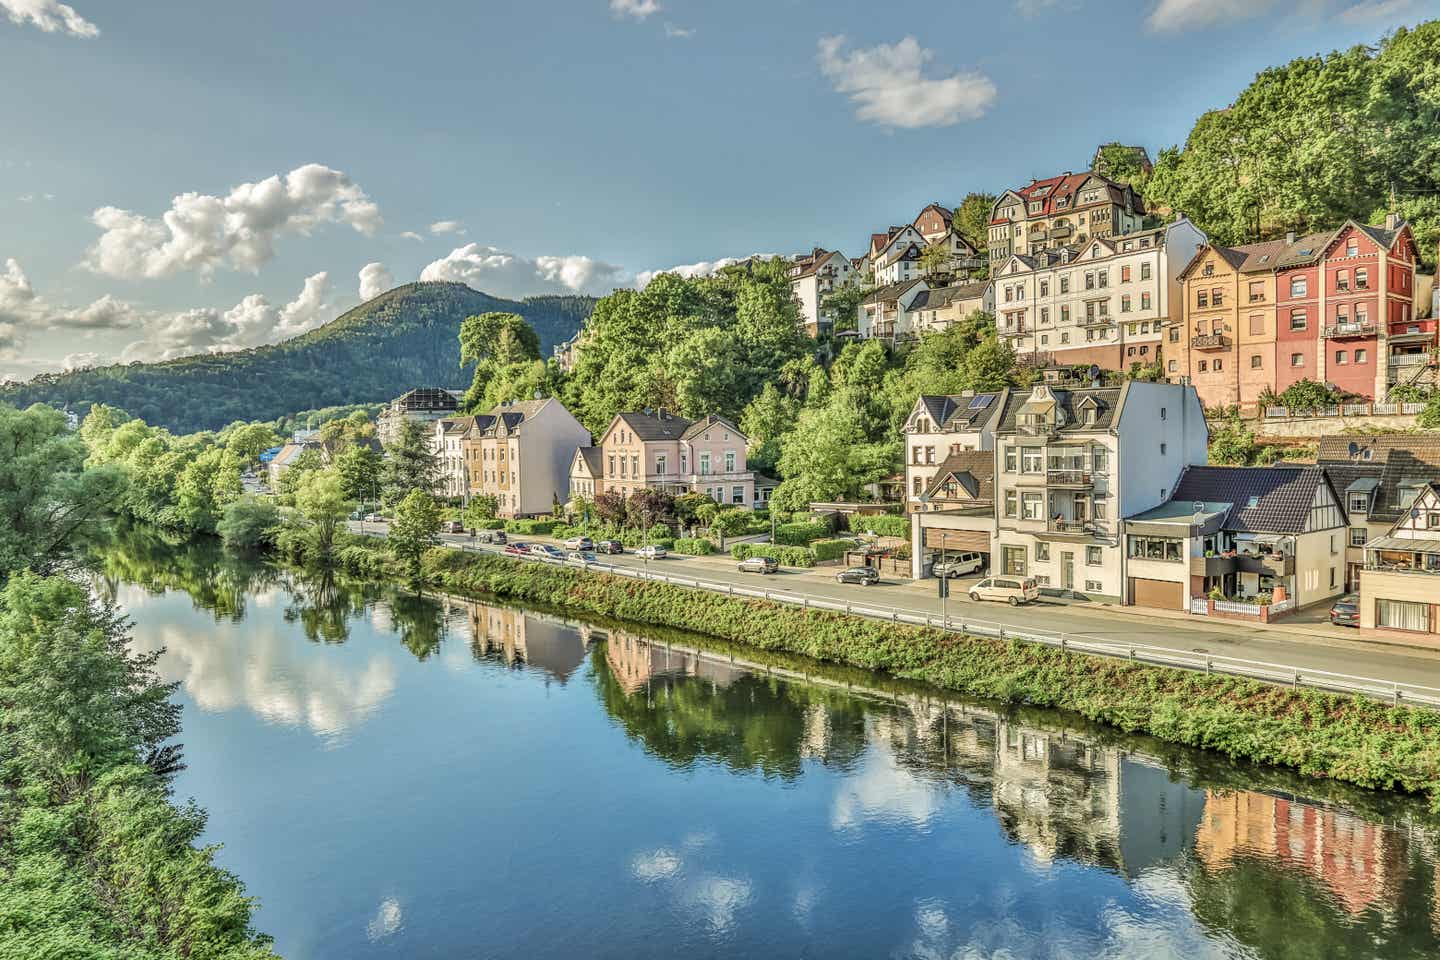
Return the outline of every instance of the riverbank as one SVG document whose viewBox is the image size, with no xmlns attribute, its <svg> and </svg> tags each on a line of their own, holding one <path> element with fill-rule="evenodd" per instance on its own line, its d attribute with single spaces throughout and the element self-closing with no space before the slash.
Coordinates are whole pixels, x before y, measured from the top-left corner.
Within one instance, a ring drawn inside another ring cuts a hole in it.
<svg viewBox="0 0 1440 960">
<path fill-rule="evenodd" d="M 525 600 L 633 622 L 688 630 L 768 651 L 778 651 L 881 672 L 986 699 L 1064 710 L 1127 732 L 1148 734 L 1164 741 L 1216 751 L 1233 758 L 1295 769 L 1306 776 L 1326 777 L 1372 789 L 1386 789 L 1427 796 L 1433 807 L 1440 807 L 1440 713 L 1308 690 L 1294 690 L 1256 681 L 1120 662 L 1031 645 L 867 620 L 863 618 L 614 577 L 610 575 L 436 548 L 427 554 L 422 567 L 425 583 L 457 592 Z M 346 564 L 369 576 L 389 568 L 383 546 L 360 543 L 345 550 Z"/>
</svg>

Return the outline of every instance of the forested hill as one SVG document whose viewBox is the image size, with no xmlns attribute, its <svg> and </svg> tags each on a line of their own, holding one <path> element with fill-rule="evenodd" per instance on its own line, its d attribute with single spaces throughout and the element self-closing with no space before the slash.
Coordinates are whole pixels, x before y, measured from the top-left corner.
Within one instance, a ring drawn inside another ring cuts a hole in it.
<svg viewBox="0 0 1440 960">
<path fill-rule="evenodd" d="M 94 402 L 106 403 L 178 433 L 219 428 L 235 420 L 271 420 L 300 409 L 388 400 L 416 386 L 467 386 L 470 378 L 459 369 L 458 330 L 465 317 L 492 311 L 520 313 L 539 335 L 544 352 L 576 333 L 596 302 L 588 297 L 550 296 L 514 301 L 493 297 L 456 282 L 418 282 L 400 286 L 353 309 L 320 328 L 280 344 L 226 354 L 193 356 L 159 363 L 133 363 L 41 376 L 23 384 L 0 387 L 0 402 L 23 407 L 38 402 L 67 407 L 83 415 Z"/>
</svg>

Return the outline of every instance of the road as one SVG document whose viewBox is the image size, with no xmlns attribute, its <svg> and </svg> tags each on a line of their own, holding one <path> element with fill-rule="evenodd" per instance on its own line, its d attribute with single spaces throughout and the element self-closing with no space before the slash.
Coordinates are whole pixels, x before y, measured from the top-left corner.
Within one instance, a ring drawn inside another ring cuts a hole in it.
<svg viewBox="0 0 1440 960">
<path fill-rule="evenodd" d="M 969 580 L 956 580 L 945 610 L 952 621 L 960 618 L 1004 624 L 1007 628 L 1064 634 L 1068 637 L 1153 646 L 1288 665 L 1304 670 L 1326 671 L 1440 689 L 1440 653 L 1348 638 L 1355 632 L 1323 623 L 1299 622 L 1293 628 L 1301 633 L 1254 627 L 1239 622 L 1139 613 L 1132 607 L 1123 612 L 1096 605 L 1046 600 L 1016 609 L 1000 603 L 972 602 L 963 593 Z M 766 576 L 739 572 L 729 556 L 689 557 L 673 555 L 647 565 L 651 571 L 824 600 L 853 603 L 939 617 L 942 605 L 933 580 L 884 582 L 870 587 L 837 584 L 833 569 L 789 570 Z M 442 535 L 448 545 L 499 553 L 504 548 L 473 544 L 467 535 Z M 600 557 L 602 562 L 616 566 L 646 567 L 645 563 L 630 553 Z M 384 536 L 385 524 L 366 523 L 364 533 Z M 525 542 L 555 543 L 546 537 L 524 537 Z M 361 532 L 361 524 L 351 522 L 352 532 Z"/>
</svg>

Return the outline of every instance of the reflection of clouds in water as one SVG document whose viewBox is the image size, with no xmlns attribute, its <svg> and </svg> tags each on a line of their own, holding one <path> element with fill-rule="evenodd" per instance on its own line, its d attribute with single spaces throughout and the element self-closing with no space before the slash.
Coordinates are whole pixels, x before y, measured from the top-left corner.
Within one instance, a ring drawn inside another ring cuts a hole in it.
<svg viewBox="0 0 1440 960">
<path fill-rule="evenodd" d="M 370 656 L 357 671 L 352 658 L 325 656 L 324 652 L 264 625 L 248 621 L 243 627 L 190 632 L 176 625 L 165 625 L 156 630 L 136 629 L 131 646 L 142 651 L 166 648 L 157 666 L 163 680 L 180 681 L 197 706 L 207 712 L 223 712 L 244 705 L 269 723 L 308 727 L 319 735 L 334 736 L 353 728 L 389 697 L 395 687 L 395 668 L 388 656 Z"/>
<path fill-rule="evenodd" d="M 927 939 L 934 939 L 942 937 L 947 933 L 949 926 L 949 919 L 942 903 L 935 900 L 928 900 L 920 904 L 916 911 L 916 922 L 920 935 Z"/>
<path fill-rule="evenodd" d="M 375 915 L 366 925 L 367 937 L 372 941 L 382 939 L 390 936 L 401 930 L 403 923 L 403 912 L 400 903 L 395 898 L 391 897 L 381 901 Z"/>
<path fill-rule="evenodd" d="M 650 852 L 636 855 L 632 860 L 631 871 L 634 877 L 643 882 L 650 883 L 671 878 L 681 870 L 683 863 L 680 857 L 668 849 L 662 848 Z"/>
<path fill-rule="evenodd" d="M 712 875 L 699 876 L 691 883 L 685 884 L 678 897 L 680 904 L 703 921 L 712 933 L 725 933 L 734 927 L 737 912 L 750 902 L 752 892 L 750 883 L 747 879 Z"/>
<path fill-rule="evenodd" d="M 795 892 L 792 903 L 792 913 L 797 922 L 808 927 L 813 911 L 820 901 L 822 891 L 821 887 L 811 880 L 801 881 Z"/>
<path fill-rule="evenodd" d="M 392 612 L 388 604 L 381 602 L 376 602 L 369 607 L 369 621 L 374 629 L 380 633 L 386 634 L 394 632 L 394 622 Z"/>
<path fill-rule="evenodd" d="M 288 595 L 278 588 L 258 591 L 249 595 L 248 602 L 258 609 L 274 609 L 282 607 L 286 600 Z"/>
<path fill-rule="evenodd" d="M 834 800 L 831 821 L 833 829 L 852 829 L 862 826 L 864 821 L 876 818 L 905 821 L 917 828 L 925 828 L 944 802 L 941 787 L 918 778 L 898 764 L 893 748 L 884 741 L 872 736 L 869 745 L 854 775 L 842 782 Z"/>
</svg>

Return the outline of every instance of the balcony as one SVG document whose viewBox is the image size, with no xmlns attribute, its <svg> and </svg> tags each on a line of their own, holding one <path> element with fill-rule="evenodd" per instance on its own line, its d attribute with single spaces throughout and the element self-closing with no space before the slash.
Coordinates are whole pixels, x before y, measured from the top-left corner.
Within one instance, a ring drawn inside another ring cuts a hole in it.
<svg viewBox="0 0 1440 960">
<path fill-rule="evenodd" d="M 1093 486 L 1094 477 L 1091 471 L 1080 469 L 1048 469 L 1046 476 L 1046 482 L 1048 486 L 1076 489 L 1087 489 Z"/>
<path fill-rule="evenodd" d="M 1192 337 L 1191 342 L 1192 349 L 1202 350 L 1229 349 L 1231 345 L 1231 339 L 1223 334 L 1214 333 L 1206 335 L 1199 335 Z"/>
<path fill-rule="evenodd" d="M 1195 556 L 1190 558 L 1190 572 L 1192 576 L 1212 577 L 1230 574 L 1236 570 L 1237 564 L 1236 558 L 1232 556 Z"/>
<path fill-rule="evenodd" d="M 1049 234 L 1052 239 L 1064 239 L 1072 236 L 1074 231 L 1072 227 L 1068 225 L 1056 225 L 1050 229 Z"/>
<path fill-rule="evenodd" d="M 1236 558 L 1236 568 L 1241 572 L 1257 574 L 1262 576 L 1281 577 L 1293 576 L 1295 572 L 1295 557 L 1277 554 L 1268 555 L 1240 556 Z"/>
<path fill-rule="evenodd" d="M 999 337 L 1021 337 L 1031 332 L 1027 325 L 1020 323 L 997 332 Z"/>
<path fill-rule="evenodd" d="M 1368 319 L 1364 321 L 1351 321 L 1329 325 L 1324 328 L 1323 334 L 1326 339 L 1345 339 L 1369 337 L 1375 336 L 1377 331 L 1376 325 Z"/>
<path fill-rule="evenodd" d="M 1112 326 L 1116 322 L 1114 318 L 1107 316 L 1086 316 L 1078 321 L 1077 325 L 1083 328 L 1095 328 Z"/>
<path fill-rule="evenodd" d="M 1107 521 L 1058 519 L 1050 518 L 1046 524 L 1046 533 L 1054 536 L 1079 540 L 1098 539 L 1109 539 L 1112 533 Z"/>
</svg>

